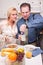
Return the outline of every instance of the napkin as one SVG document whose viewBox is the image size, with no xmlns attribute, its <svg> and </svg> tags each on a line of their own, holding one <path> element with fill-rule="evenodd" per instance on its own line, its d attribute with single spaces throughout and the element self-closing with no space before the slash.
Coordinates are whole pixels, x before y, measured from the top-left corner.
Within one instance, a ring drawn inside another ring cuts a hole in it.
<svg viewBox="0 0 43 65">
<path fill-rule="evenodd" d="M 34 57 L 42 53 L 42 50 L 39 48 L 37 48 L 32 51 L 32 56 Z"/>
</svg>

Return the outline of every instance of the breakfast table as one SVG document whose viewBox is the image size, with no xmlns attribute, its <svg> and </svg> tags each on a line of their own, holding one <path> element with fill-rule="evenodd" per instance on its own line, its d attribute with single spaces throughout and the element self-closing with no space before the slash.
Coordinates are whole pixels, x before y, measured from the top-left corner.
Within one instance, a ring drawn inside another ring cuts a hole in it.
<svg viewBox="0 0 43 65">
<path fill-rule="evenodd" d="M 24 60 L 22 65 L 42 65 L 42 57 L 41 57 L 41 53 L 34 57 L 31 58 L 26 58 L 26 56 L 24 56 Z M 6 64 L 6 56 L 3 57 L 3 56 L 0 55 L 0 65 L 8 65 Z M 20 49 L 21 47 L 23 48 L 23 46 L 19 46 Z M 32 47 L 31 45 L 29 46 L 30 47 L 30 46 Z M 35 47 L 33 46 L 33 47 Z M 25 48 L 25 47 L 24 47 Z M 26 50 L 26 49 L 25 50 Z M 14 64 L 15 65 L 15 64 Z"/>
<path fill-rule="evenodd" d="M 42 65 L 42 61 L 41 54 L 40 54 L 35 57 L 30 58 L 32 59 L 27 59 L 25 56 L 25 65 Z"/>
</svg>

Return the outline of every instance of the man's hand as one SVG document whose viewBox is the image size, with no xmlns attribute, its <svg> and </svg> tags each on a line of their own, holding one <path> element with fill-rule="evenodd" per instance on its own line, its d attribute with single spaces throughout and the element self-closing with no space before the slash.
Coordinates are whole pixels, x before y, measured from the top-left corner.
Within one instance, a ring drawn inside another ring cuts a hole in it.
<svg viewBox="0 0 43 65">
<path fill-rule="evenodd" d="M 19 34 L 18 37 L 19 40 L 21 40 L 21 34 Z"/>
<path fill-rule="evenodd" d="M 26 30 L 26 25 L 24 24 L 23 23 L 20 27 L 20 31 L 25 32 Z"/>
</svg>

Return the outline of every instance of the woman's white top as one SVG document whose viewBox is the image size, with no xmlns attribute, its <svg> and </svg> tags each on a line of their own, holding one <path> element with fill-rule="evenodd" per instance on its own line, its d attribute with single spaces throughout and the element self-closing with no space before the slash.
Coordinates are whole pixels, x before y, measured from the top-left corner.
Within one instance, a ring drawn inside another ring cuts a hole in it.
<svg viewBox="0 0 43 65">
<path fill-rule="evenodd" d="M 11 28 L 11 25 L 8 25 L 7 20 L 6 22 L 2 22 L 0 25 L 1 25 L 2 33 L 5 35 L 11 36 L 16 35 L 18 31 L 17 28 L 16 24 L 14 24 Z M 5 24 L 4 25 L 4 23 L 5 23 Z"/>
</svg>

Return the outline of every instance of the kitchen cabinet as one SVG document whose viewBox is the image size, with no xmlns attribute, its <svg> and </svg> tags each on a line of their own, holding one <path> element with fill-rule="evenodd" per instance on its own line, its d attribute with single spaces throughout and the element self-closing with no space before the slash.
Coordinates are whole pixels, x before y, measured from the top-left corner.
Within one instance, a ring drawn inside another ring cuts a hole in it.
<svg viewBox="0 0 43 65">
<path fill-rule="evenodd" d="M 42 1 L 40 0 L 0 0 L 0 18 L 7 18 L 7 10 L 11 7 L 17 7 L 15 8 L 19 11 L 17 12 L 20 12 L 20 4 L 24 2 L 30 3 L 31 5 L 31 12 L 34 13 L 41 13 L 43 10 L 42 11 L 43 7 L 42 5 L 43 3 L 42 2 L 43 0 Z M 41 3 L 42 3 L 42 4 L 41 5 Z"/>
</svg>

